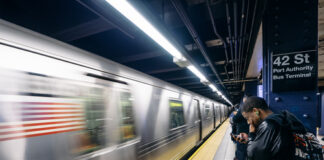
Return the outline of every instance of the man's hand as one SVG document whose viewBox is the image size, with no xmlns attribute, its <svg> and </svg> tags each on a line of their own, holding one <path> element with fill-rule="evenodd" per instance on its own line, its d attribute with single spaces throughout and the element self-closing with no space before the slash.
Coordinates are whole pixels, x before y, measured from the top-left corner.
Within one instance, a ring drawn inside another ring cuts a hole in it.
<svg viewBox="0 0 324 160">
<path fill-rule="evenodd" d="M 246 144 L 244 143 L 247 143 L 248 139 L 248 134 L 246 133 L 240 133 L 237 139 L 238 142 Z"/>
<path fill-rule="evenodd" d="M 249 127 L 249 132 L 255 132 L 255 130 L 256 130 L 254 125 L 252 124 L 250 124 Z"/>
</svg>

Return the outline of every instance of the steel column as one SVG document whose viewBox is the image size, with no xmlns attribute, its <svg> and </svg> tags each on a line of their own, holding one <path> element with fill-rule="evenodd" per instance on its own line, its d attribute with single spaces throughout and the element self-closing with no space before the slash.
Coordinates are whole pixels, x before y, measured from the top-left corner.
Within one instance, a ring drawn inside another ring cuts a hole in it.
<svg viewBox="0 0 324 160">
<path fill-rule="evenodd" d="M 263 19 L 263 76 L 263 95 L 272 110 L 276 112 L 283 110 L 288 110 L 297 116 L 304 124 L 309 131 L 315 133 L 319 120 L 318 112 L 319 112 L 317 93 L 317 46 L 318 0 L 287 0 L 283 1 L 275 0 L 268 0 L 267 9 Z M 288 76 L 293 74 L 297 75 L 301 73 L 308 73 L 308 70 L 303 71 L 291 71 L 287 70 L 291 66 L 295 66 L 299 67 L 308 66 L 313 66 L 313 69 L 309 69 L 309 74 L 312 77 L 304 77 L 292 78 Z M 305 57 L 305 63 L 299 63 L 297 54 L 304 56 L 309 53 L 312 57 L 311 62 Z M 283 69 L 283 74 L 278 74 L 280 69 Z M 289 88 L 286 88 L 291 85 L 291 84 L 296 84 Z M 278 68 L 279 65 L 279 68 L 276 72 L 274 69 Z M 278 84 L 278 81 L 284 83 Z M 292 59 L 288 61 L 285 59 Z"/>
</svg>

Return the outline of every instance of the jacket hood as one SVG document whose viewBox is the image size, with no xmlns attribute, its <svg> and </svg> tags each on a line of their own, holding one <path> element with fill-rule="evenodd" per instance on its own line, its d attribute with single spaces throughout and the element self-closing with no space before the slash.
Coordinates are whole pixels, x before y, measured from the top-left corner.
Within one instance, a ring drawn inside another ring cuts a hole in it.
<svg viewBox="0 0 324 160">
<path fill-rule="evenodd" d="M 266 121 L 273 121 L 277 123 L 278 124 L 283 127 L 288 128 L 293 132 L 300 133 L 306 133 L 306 129 L 300 120 L 299 120 L 291 113 L 287 111 L 283 111 L 278 114 L 272 114 L 268 116 L 265 120 Z"/>
</svg>

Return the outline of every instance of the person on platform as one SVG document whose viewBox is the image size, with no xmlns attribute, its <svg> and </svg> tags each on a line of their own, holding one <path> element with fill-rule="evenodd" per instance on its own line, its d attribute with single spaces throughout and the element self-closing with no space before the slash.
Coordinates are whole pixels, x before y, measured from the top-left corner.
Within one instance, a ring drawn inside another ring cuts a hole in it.
<svg viewBox="0 0 324 160">
<path fill-rule="evenodd" d="M 237 131 L 237 124 L 233 122 L 233 117 L 236 115 L 239 108 L 239 106 L 237 103 L 234 107 L 234 109 L 232 113 L 231 113 L 229 117 L 232 130 L 232 131 L 230 135 L 231 136 L 231 140 L 235 143 L 236 143 L 236 139 L 231 135 L 238 135 L 239 133 Z"/>
<path fill-rule="evenodd" d="M 249 135 L 245 133 L 240 133 L 241 141 L 247 141 L 247 156 L 249 160 L 289 160 L 294 159 L 295 149 L 294 138 L 291 132 L 306 133 L 306 130 L 302 123 L 292 114 L 287 111 L 283 111 L 278 114 L 273 113 L 269 108 L 264 99 L 259 97 L 248 97 L 242 107 L 242 113 L 245 118 L 248 122 L 249 126 Z"/>
<path fill-rule="evenodd" d="M 249 132 L 249 126 L 246 119 L 243 116 L 241 111 L 241 107 L 237 110 L 236 114 L 234 113 L 235 114 L 232 119 L 233 123 L 236 127 L 236 129 L 235 134 L 233 131 L 232 137 L 237 141 L 236 146 L 235 159 L 238 160 L 245 160 L 247 155 L 247 144 L 236 140 L 238 140 L 237 134 L 238 135 L 240 135 L 242 133 L 248 134 Z M 249 95 L 245 95 L 243 98 L 243 104 Z"/>
</svg>

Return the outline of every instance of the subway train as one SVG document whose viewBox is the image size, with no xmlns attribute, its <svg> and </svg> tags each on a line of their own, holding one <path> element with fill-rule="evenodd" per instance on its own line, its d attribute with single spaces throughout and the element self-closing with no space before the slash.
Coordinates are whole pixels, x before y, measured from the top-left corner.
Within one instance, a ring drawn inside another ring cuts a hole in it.
<svg viewBox="0 0 324 160">
<path fill-rule="evenodd" d="M 106 159 L 117 160 L 126 159 L 179 159 L 199 144 L 226 119 L 231 107 L 225 105 L 171 84 L 77 48 L 5 21 L 0 19 L 0 105 L 1 109 L 0 116 L 0 160 L 39 160 Z"/>
</svg>

